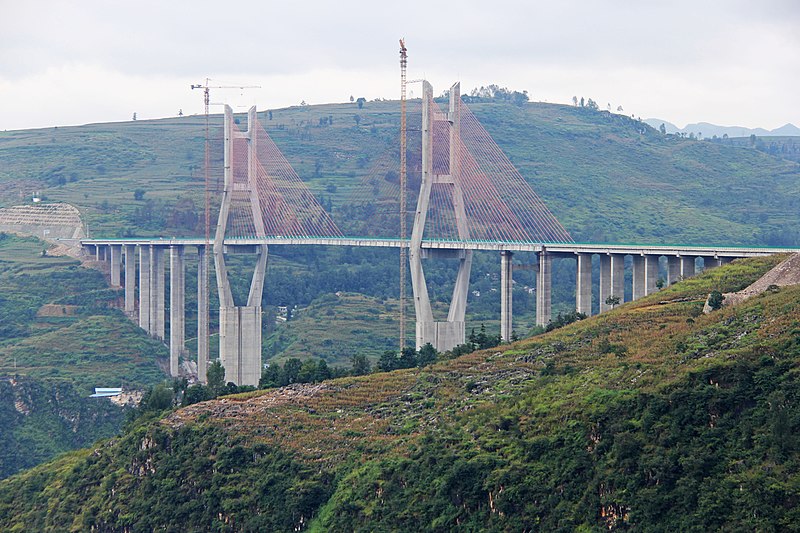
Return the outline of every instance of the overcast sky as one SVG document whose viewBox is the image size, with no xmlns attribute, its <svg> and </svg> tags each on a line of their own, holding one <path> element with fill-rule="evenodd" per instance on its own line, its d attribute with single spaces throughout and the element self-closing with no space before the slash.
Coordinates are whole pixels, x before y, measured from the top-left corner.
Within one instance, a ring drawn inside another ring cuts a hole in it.
<svg viewBox="0 0 800 533">
<path fill-rule="evenodd" d="M 679 125 L 703 121 L 723 125 L 775 128 L 791 122 L 800 127 L 800 0 L 561 0 L 497 1 L 265 0 L 255 1 L 167 0 L 0 0 L 0 130 L 130 120 L 134 112 L 141 119 L 202 112 L 202 94 L 188 87 L 211 77 L 211 85 L 261 85 L 261 89 L 240 90 L 212 89 L 211 100 L 243 107 L 255 104 L 261 109 L 344 101 L 351 97 L 399 99 L 398 37 L 405 37 L 409 52 L 409 79 L 424 77 L 432 82 L 437 93 L 460 79 L 463 91 L 492 83 L 528 92 L 533 101 L 569 103 L 573 96 L 592 98 L 603 108 L 622 106 L 627 114 L 665 119 Z"/>
</svg>

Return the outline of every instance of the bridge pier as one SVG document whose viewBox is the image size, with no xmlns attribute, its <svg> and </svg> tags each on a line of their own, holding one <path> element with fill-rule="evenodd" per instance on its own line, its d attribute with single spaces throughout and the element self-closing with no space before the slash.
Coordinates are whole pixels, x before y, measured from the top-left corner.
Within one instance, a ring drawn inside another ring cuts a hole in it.
<svg viewBox="0 0 800 533">
<path fill-rule="evenodd" d="M 659 256 L 649 255 L 644 255 L 645 265 L 644 269 L 645 281 L 645 294 L 648 295 L 653 293 L 659 290 L 657 286 L 659 270 Z"/>
<path fill-rule="evenodd" d="M 165 265 L 163 256 L 164 249 L 158 246 L 150 245 L 150 309 L 149 313 L 150 321 L 150 333 L 155 339 L 163 340 L 165 336 Z"/>
<path fill-rule="evenodd" d="M 577 253 L 576 292 L 576 312 L 585 314 L 587 316 L 592 316 L 592 255 L 584 253 Z"/>
<path fill-rule="evenodd" d="M 544 327 L 550 322 L 552 313 L 551 304 L 552 282 L 552 260 L 553 256 L 544 249 L 539 254 L 539 268 L 537 274 L 537 283 L 536 292 L 537 296 L 536 315 L 536 324 Z"/>
<path fill-rule="evenodd" d="M 110 263 L 110 285 L 115 288 L 120 287 L 121 283 L 122 251 L 122 245 L 109 245 L 110 255 L 109 254 Z"/>
<path fill-rule="evenodd" d="M 646 272 L 645 274 L 646 266 L 646 257 L 643 255 L 633 255 L 632 259 L 632 300 L 636 300 L 647 294 L 646 293 L 646 287 L 645 283 L 646 279 Z"/>
<path fill-rule="evenodd" d="M 513 253 L 509 251 L 501 251 L 501 339 L 506 342 L 510 341 L 512 337 L 513 327 Z"/>
<path fill-rule="evenodd" d="M 680 281 L 680 257 L 671 255 L 667 257 L 667 284 L 668 286 Z"/>
<path fill-rule="evenodd" d="M 172 245 L 170 249 L 170 376 L 179 377 L 180 356 L 185 353 L 185 278 L 184 247 L 180 245 Z"/>
<path fill-rule="evenodd" d="M 621 254 L 611 254 L 611 267 L 610 271 L 611 277 L 611 296 L 619 298 L 619 304 L 625 302 L 624 293 L 625 280 L 624 275 L 624 263 L 625 255 Z"/>
<path fill-rule="evenodd" d="M 139 246 L 139 326 L 147 332 L 152 334 L 150 320 L 150 293 L 151 286 L 150 282 L 151 270 L 150 266 L 151 246 L 145 245 Z"/>
<path fill-rule="evenodd" d="M 695 256 L 680 256 L 680 273 L 681 279 L 685 279 L 691 277 L 695 275 Z"/>
<path fill-rule="evenodd" d="M 133 320 L 135 314 L 136 264 L 135 253 L 136 249 L 135 245 L 126 244 L 123 248 L 124 250 L 124 268 L 125 304 L 125 312 L 127 316 Z"/>
</svg>

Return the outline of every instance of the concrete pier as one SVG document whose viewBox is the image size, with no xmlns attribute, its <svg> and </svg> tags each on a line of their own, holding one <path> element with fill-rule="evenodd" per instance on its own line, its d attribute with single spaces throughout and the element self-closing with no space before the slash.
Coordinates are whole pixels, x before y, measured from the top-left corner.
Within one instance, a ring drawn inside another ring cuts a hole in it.
<svg viewBox="0 0 800 533">
<path fill-rule="evenodd" d="M 577 258 L 576 289 L 576 311 L 590 317 L 592 313 L 592 256 L 589 254 L 584 254 L 578 253 Z"/>
<path fill-rule="evenodd" d="M 632 258 L 632 299 L 636 300 L 647 294 L 646 281 L 646 257 L 641 255 L 634 255 Z"/>
<path fill-rule="evenodd" d="M 624 294 L 624 284 L 625 280 L 624 273 L 624 260 L 625 256 L 622 254 L 611 254 L 611 266 L 610 270 L 611 274 L 611 296 L 620 298 L 618 299 L 620 304 L 625 301 Z"/>
<path fill-rule="evenodd" d="M 644 270 L 645 272 L 645 294 L 648 295 L 657 291 L 658 289 L 657 285 L 659 272 L 659 256 L 653 255 L 644 255 L 645 266 Z"/>
<path fill-rule="evenodd" d="M 139 253 L 140 257 L 139 262 L 139 327 L 152 334 L 150 320 L 150 301 L 151 285 L 150 281 L 151 271 L 150 266 L 151 246 L 147 245 L 139 246 Z"/>
<path fill-rule="evenodd" d="M 600 269 L 599 292 L 599 309 L 600 313 L 607 311 L 610 307 L 606 302 L 608 298 L 612 295 L 611 272 L 611 254 L 600 254 Z"/>
<path fill-rule="evenodd" d="M 508 251 L 503 251 L 501 254 L 501 339 L 507 342 L 511 340 L 513 329 L 513 253 Z"/>
<path fill-rule="evenodd" d="M 136 304 L 136 257 L 135 259 L 136 249 L 135 245 L 126 244 L 124 247 L 124 270 L 125 302 L 125 312 L 127 316 L 133 320 L 135 316 Z"/>
<path fill-rule="evenodd" d="M 202 383 L 207 383 L 207 371 L 209 355 L 209 298 L 208 253 L 206 247 L 201 245 L 197 247 L 198 257 L 197 304 L 198 308 L 197 313 L 197 364 L 198 380 Z"/>
<path fill-rule="evenodd" d="M 680 273 L 681 279 L 685 279 L 691 277 L 695 275 L 695 256 L 680 256 Z"/>
<path fill-rule="evenodd" d="M 177 378 L 180 373 L 180 358 L 185 351 L 185 280 L 184 247 L 179 245 L 170 247 L 170 375 Z"/>
<path fill-rule="evenodd" d="M 151 246 L 150 257 L 150 309 L 149 313 L 150 319 L 150 332 L 153 337 L 160 340 L 165 339 L 165 274 L 164 249 L 158 246 Z"/>
<path fill-rule="evenodd" d="M 113 287 L 121 287 L 121 278 L 122 256 L 122 245 L 109 245 L 110 253 L 110 285 Z"/>
<path fill-rule="evenodd" d="M 679 281 L 680 281 L 680 257 L 670 255 L 667 258 L 668 267 L 667 270 L 667 285 L 671 285 Z"/>
<path fill-rule="evenodd" d="M 537 283 L 536 292 L 537 296 L 536 319 L 536 324 L 540 326 L 545 326 L 550 322 L 552 310 L 551 305 L 552 281 L 552 256 L 547 251 L 543 250 L 539 253 L 539 269 L 537 275 Z"/>
</svg>

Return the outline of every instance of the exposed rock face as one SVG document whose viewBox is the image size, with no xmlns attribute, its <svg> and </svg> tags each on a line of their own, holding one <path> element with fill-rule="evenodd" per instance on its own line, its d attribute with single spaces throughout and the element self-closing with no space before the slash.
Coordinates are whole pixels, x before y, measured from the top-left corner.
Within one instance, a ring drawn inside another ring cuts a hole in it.
<svg viewBox="0 0 800 533">
<path fill-rule="evenodd" d="M 800 284 L 800 253 L 795 253 L 787 259 L 776 266 L 758 280 L 748 287 L 740 291 L 733 293 L 724 293 L 723 306 L 735 305 L 764 292 L 771 287 L 781 287 Z M 708 313 L 712 310 L 707 299 L 704 309 L 704 313 Z"/>
<path fill-rule="evenodd" d="M 64 246 L 85 237 L 85 230 L 78 209 L 69 204 L 62 203 L 15 206 L 0 209 L 0 231 L 26 236 L 33 236 L 52 243 L 60 243 L 59 249 L 54 255 L 72 254 Z"/>
</svg>

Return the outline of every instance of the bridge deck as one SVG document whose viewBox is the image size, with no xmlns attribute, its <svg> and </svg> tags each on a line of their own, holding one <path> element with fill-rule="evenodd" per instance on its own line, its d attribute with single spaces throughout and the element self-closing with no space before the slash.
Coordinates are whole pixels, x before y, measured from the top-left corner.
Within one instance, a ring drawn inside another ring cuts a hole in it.
<svg viewBox="0 0 800 533">
<path fill-rule="evenodd" d="M 654 255 L 737 257 L 748 257 L 791 252 L 800 252 L 799 247 L 728 246 L 712 245 L 675 245 L 588 243 L 548 243 L 423 240 L 422 248 L 434 249 L 540 252 L 544 250 L 551 253 L 562 254 L 576 254 L 580 253 L 599 254 Z M 386 238 L 353 237 L 335 238 L 293 237 L 269 237 L 264 239 L 248 238 L 230 238 L 225 240 L 226 246 L 247 246 L 259 244 L 276 245 L 311 245 L 398 248 L 409 246 L 409 240 Z M 83 239 L 81 245 L 145 245 L 168 246 L 176 245 L 195 246 L 210 244 L 202 238 L 172 238 L 131 237 L 119 238 Z"/>
</svg>

